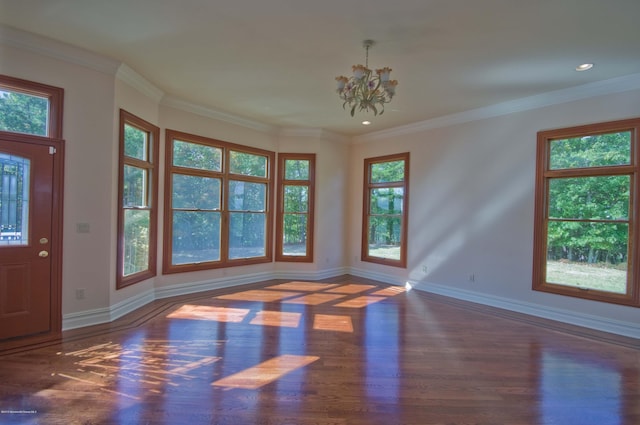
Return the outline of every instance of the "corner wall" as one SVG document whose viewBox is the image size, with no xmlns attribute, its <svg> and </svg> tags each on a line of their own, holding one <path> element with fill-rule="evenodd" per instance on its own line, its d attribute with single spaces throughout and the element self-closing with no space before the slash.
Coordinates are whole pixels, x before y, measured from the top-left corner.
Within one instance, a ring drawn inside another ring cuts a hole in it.
<svg viewBox="0 0 640 425">
<path fill-rule="evenodd" d="M 351 263 L 355 274 L 395 283 L 409 282 L 416 288 L 481 303 L 640 338 L 640 309 L 532 291 L 533 234 L 536 133 L 540 130 L 628 118 L 640 115 L 640 89 L 621 93 L 590 98 L 405 134 L 390 135 L 352 146 L 350 158 L 350 193 L 361 193 L 362 165 L 364 158 L 406 151 L 411 152 L 408 264 L 407 270 L 355 261 Z M 361 196 L 353 196 L 349 205 L 349 222 L 359 224 L 361 215 Z M 350 259 L 359 253 L 360 229 L 351 225 L 348 251 Z"/>
</svg>

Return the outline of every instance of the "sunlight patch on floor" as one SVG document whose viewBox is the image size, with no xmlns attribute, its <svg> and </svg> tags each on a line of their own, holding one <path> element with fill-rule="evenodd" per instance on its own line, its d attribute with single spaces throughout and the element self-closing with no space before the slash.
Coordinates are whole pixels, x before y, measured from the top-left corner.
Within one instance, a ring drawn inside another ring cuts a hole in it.
<svg viewBox="0 0 640 425">
<path fill-rule="evenodd" d="M 357 308 L 362 308 L 375 303 L 382 301 L 386 299 L 386 297 L 365 296 L 361 296 L 356 298 L 339 303 L 335 305 L 336 307 Z"/>
<path fill-rule="evenodd" d="M 371 293 L 371 295 L 378 296 L 383 296 L 388 297 L 396 295 L 403 293 L 407 291 L 408 290 L 403 287 L 398 287 L 390 287 Z"/>
<path fill-rule="evenodd" d="M 272 311 L 260 311 L 256 313 L 256 315 L 250 322 L 250 324 L 255 325 L 286 327 L 297 328 L 299 325 L 301 317 L 301 313 Z"/>
<path fill-rule="evenodd" d="M 377 287 L 373 285 L 359 284 L 348 284 L 338 287 L 327 290 L 327 292 L 335 293 L 348 294 L 354 294 L 366 291 Z"/>
<path fill-rule="evenodd" d="M 305 295 L 299 292 L 286 292 L 266 290 L 248 290 L 246 291 L 223 295 L 216 297 L 216 299 L 243 301 L 251 301 L 266 302 L 279 301 L 286 298 Z"/>
<path fill-rule="evenodd" d="M 221 379 L 212 383 L 213 386 L 230 388 L 257 389 L 281 378 L 285 375 L 295 370 L 317 361 L 320 357 L 314 356 L 282 355 L 249 368 L 237 373 Z"/>
<path fill-rule="evenodd" d="M 323 330 L 330 331 L 347 332 L 352 333 L 354 332 L 351 316 L 335 315 L 315 314 L 314 318 L 314 322 L 313 326 L 314 330 Z"/>
<path fill-rule="evenodd" d="M 306 295 L 301 297 L 289 299 L 282 301 L 285 303 L 299 304 L 312 305 L 317 305 L 322 304 L 336 300 L 344 297 L 346 295 L 338 294 L 334 294 L 319 293 L 315 294 Z"/>
<path fill-rule="evenodd" d="M 197 305 L 185 305 L 166 316 L 167 318 L 178 319 L 205 320 L 215 321 L 219 322 L 238 323 L 242 322 L 250 311 L 249 309 L 244 309 L 220 307 Z"/>
<path fill-rule="evenodd" d="M 318 283 L 309 282 L 297 281 L 290 282 L 274 285 L 267 287 L 269 289 L 286 290 L 301 291 L 305 291 L 312 292 L 321 291 L 336 287 L 338 284 Z"/>
</svg>

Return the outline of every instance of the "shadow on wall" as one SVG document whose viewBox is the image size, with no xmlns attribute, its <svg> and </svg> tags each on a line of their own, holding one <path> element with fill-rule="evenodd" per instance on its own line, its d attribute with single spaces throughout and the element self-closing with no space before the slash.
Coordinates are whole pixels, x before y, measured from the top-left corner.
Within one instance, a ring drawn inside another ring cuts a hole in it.
<svg viewBox="0 0 640 425">
<path fill-rule="evenodd" d="M 445 129 L 447 138 L 429 137 L 434 141 L 425 146 L 425 163 L 418 167 L 412 164 L 411 174 L 410 253 L 415 253 L 408 263 L 414 265 L 409 276 L 413 281 L 455 285 L 466 285 L 477 282 L 501 288 L 501 294 L 524 287 L 513 283 L 526 281 L 526 289 L 530 288 L 533 224 L 535 160 L 535 136 L 524 135 L 518 122 L 510 118 L 509 125 L 497 129 L 488 123 L 474 123 L 453 129 Z"/>
</svg>

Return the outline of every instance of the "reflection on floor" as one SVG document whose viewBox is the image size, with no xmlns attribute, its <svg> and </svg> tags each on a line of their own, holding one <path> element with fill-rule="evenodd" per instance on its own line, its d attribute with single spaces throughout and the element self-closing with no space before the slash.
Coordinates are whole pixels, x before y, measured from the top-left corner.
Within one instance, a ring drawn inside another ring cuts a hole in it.
<svg viewBox="0 0 640 425">
<path fill-rule="evenodd" d="M 294 304 L 314 306 L 325 304 L 346 308 L 363 308 L 375 302 L 379 302 L 404 292 L 404 287 L 390 287 L 374 292 L 375 296 L 359 296 L 360 293 L 379 288 L 373 285 L 347 283 L 343 284 L 327 284 L 296 281 L 223 295 L 201 302 L 214 304 L 184 304 L 165 316 L 170 320 L 191 320 L 288 328 L 299 328 L 304 313 L 266 310 L 259 308 L 265 302 L 281 302 L 281 307 L 285 304 Z M 99 377 L 104 378 L 117 373 L 118 379 L 132 381 L 139 380 L 151 386 L 151 392 L 157 386 L 167 384 L 180 387 L 180 381 L 195 379 L 197 370 L 221 360 L 221 356 L 205 356 L 199 353 L 212 342 L 188 340 L 182 341 L 145 339 L 143 343 L 131 342 L 125 346 L 112 343 L 101 344 L 64 354 L 77 358 L 77 372 L 89 373 L 89 379 L 72 374 L 58 373 L 58 376 L 98 387 L 103 391 L 109 391 L 104 384 L 91 378 Z M 319 356 L 304 356 L 289 354 L 282 354 L 217 380 L 212 385 L 219 387 L 255 389 L 272 382 L 290 372 L 318 360 Z M 353 322 L 350 315 L 312 314 L 312 329 L 318 331 L 354 333 Z M 257 304 L 255 308 L 241 308 L 215 304 L 230 301 Z M 122 389 L 116 394 L 134 399 L 139 397 Z M 350 295 L 356 295 L 351 300 L 336 302 Z M 227 344 L 226 340 L 214 341 L 217 346 Z"/>
<path fill-rule="evenodd" d="M 576 330 L 552 328 L 549 323 L 422 292 L 345 277 L 326 282 L 265 282 L 234 290 L 229 288 L 156 303 L 128 320 L 97 327 L 63 343 L 0 358 L 0 423 L 43 424 L 158 424 L 277 425 L 523 424 L 640 425 L 640 366 L 637 345 L 613 344 L 602 335 L 585 335 Z"/>
</svg>

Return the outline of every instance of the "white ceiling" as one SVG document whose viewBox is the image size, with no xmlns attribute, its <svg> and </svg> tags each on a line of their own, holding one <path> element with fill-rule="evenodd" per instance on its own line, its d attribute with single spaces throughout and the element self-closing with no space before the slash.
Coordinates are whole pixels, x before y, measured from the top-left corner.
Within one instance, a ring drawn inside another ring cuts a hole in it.
<svg viewBox="0 0 640 425">
<path fill-rule="evenodd" d="M 84 48 L 128 65 L 169 96 L 246 119 L 283 128 L 314 128 L 350 136 L 379 131 L 539 94 L 640 72 L 640 0 L 217 0 L 0 0 L 0 23 Z M 381 117 L 358 114 L 351 118 L 335 93 L 335 75 L 349 74 L 352 64 L 364 63 L 362 40 L 375 39 L 368 61 L 372 68 L 393 67 L 392 78 L 399 80 L 396 96 Z M 574 68 L 583 61 L 596 63 L 592 70 L 578 74 Z M 360 123 L 365 117 L 374 122 L 367 128 Z"/>
</svg>

